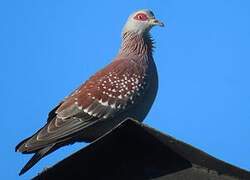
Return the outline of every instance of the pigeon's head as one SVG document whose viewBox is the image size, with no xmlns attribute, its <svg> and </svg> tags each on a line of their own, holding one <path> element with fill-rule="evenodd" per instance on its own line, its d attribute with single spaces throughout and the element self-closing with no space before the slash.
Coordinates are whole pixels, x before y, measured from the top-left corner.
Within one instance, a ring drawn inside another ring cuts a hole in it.
<svg viewBox="0 0 250 180">
<path fill-rule="evenodd" d="M 150 29 L 154 26 L 159 26 L 163 27 L 164 25 L 164 24 L 160 22 L 156 19 L 155 18 L 153 12 L 149 11 L 151 10 L 144 9 L 135 12 L 130 15 L 123 29 L 123 33 L 129 32 L 133 32 L 139 34 L 141 34 L 148 33 Z"/>
</svg>

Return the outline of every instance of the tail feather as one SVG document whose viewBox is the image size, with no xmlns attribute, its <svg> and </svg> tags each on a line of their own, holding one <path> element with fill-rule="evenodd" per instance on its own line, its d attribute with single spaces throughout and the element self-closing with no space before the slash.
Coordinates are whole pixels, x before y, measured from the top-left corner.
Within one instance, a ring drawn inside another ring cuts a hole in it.
<svg viewBox="0 0 250 180">
<path fill-rule="evenodd" d="M 27 142 L 32 141 L 33 137 L 36 137 L 37 135 L 45 126 L 39 130 L 33 135 L 27 138 L 22 141 L 15 147 L 15 151 L 17 152 L 21 152 L 25 154 L 28 154 L 37 152 L 37 151 L 46 147 L 50 145 L 48 144 L 43 145 L 45 146 L 36 147 L 32 146 L 34 145 L 30 146 L 31 145 L 27 146 Z"/>
<path fill-rule="evenodd" d="M 30 138 L 27 138 L 20 142 L 15 148 L 15 152 L 24 152 L 24 150 L 22 150 L 22 146 L 24 146 L 25 142 L 26 142 L 32 137 L 28 137 Z"/>
<path fill-rule="evenodd" d="M 55 144 L 53 144 L 40 150 L 33 155 L 33 156 L 26 164 L 21 170 L 19 174 L 19 176 L 23 174 L 31 168 L 42 158 L 56 149 L 53 148 Z"/>
</svg>

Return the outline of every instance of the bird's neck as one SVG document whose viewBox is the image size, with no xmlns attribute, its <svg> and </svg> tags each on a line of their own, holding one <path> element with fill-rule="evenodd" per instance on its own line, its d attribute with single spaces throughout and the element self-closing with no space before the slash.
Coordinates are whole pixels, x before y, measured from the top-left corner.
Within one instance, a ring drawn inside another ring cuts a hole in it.
<svg viewBox="0 0 250 180">
<path fill-rule="evenodd" d="M 123 32 L 122 44 L 118 55 L 121 56 L 139 56 L 143 58 L 144 60 L 144 57 L 148 57 L 145 59 L 151 58 L 152 56 L 153 46 L 153 42 L 151 38 L 149 33 L 147 33 L 140 35 L 136 33 L 130 32 L 125 32 L 124 34 Z"/>
</svg>

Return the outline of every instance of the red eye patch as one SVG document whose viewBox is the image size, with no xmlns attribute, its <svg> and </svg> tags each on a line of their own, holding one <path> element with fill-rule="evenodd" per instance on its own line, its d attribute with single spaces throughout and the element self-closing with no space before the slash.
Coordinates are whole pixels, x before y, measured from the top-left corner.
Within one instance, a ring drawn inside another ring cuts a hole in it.
<svg viewBox="0 0 250 180">
<path fill-rule="evenodd" d="M 148 20 L 148 18 L 146 14 L 142 13 L 138 13 L 134 18 L 135 20 L 144 21 Z"/>
</svg>

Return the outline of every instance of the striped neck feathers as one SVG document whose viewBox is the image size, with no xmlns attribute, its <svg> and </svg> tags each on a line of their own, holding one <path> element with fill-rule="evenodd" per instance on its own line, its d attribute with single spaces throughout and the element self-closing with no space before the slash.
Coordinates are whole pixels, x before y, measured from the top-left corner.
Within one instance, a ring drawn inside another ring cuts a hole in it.
<svg viewBox="0 0 250 180">
<path fill-rule="evenodd" d="M 141 56 L 143 59 L 143 57 L 147 59 L 152 57 L 153 48 L 153 41 L 149 33 L 147 33 L 140 35 L 136 33 L 130 32 L 125 32 L 124 34 L 123 32 L 122 44 L 118 55 L 121 56 Z"/>
</svg>

